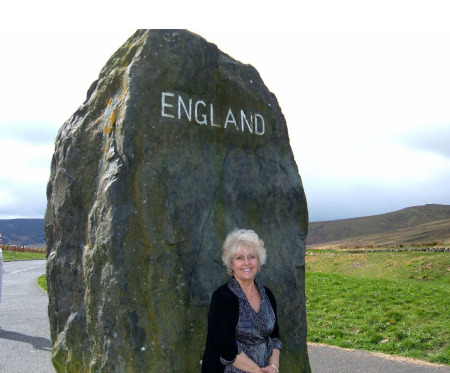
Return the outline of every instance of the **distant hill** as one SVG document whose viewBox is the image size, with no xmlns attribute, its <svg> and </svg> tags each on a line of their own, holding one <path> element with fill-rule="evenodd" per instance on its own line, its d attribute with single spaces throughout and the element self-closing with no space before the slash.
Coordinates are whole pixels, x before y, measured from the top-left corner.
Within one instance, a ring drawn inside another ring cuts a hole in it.
<svg viewBox="0 0 450 373">
<path fill-rule="evenodd" d="M 9 219 L 7 220 L 0 220 L 0 233 L 2 237 L 3 244 L 8 245 L 28 246 L 37 247 L 45 247 L 44 230 L 44 219 Z"/>
<path fill-rule="evenodd" d="M 429 204 L 429 205 L 411 207 L 389 213 L 365 217 L 319 222 L 310 222 L 309 231 L 306 242 L 308 247 L 343 245 L 347 246 L 364 245 L 391 245 L 400 244 L 407 245 L 411 243 L 440 242 L 450 244 L 450 205 Z M 45 247 L 44 230 L 44 219 L 11 219 L 9 220 L 0 220 L 0 233 L 3 239 L 3 244 L 39 247 Z"/>
<path fill-rule="evenodd" d="M 347 246 L 362 245 L 390 245 L 401 244 L 439 242 L 450 244 L 450 206 L 446 205 L 428 204 L 429 205 L 411 207 L 389 213 L 365 217 L 310 223 L 307 239 L 307 247 L 343 245 Z"/>
</svg>

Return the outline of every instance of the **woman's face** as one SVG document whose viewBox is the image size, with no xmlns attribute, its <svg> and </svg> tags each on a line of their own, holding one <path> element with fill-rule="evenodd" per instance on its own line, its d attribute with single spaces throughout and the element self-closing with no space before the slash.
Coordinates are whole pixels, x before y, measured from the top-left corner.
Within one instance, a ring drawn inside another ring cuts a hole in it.
<svg viewBox="0 0 450 373">
<path fill-rule="evenodd" d="M 241 246 L 237 252 L 232 256 L 232 260 L 231 265 L 233 272 L 235 278 L 240 282 L 247 282 L 253 280 L 258 270 L 259 262 L 257 254 L 255 248 L 247 246 Z"/>
</svg>

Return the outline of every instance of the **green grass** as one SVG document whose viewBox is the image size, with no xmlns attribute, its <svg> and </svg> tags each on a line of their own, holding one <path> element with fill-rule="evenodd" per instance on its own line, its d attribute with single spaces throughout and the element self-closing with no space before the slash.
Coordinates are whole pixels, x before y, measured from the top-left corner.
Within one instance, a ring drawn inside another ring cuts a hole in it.
<svg viewBox="0 0 450 373">
<path fill-rule="evenodd" d="M 308 325 L 308 341 L 319 342 L 343 347 L 370 350 L 416 358 L 436 363 L 450 364 L 450 322 L 449 316 L 450 307 L 449 264 L 450 253 L 376 253 L 354 254 L 337 252 L 315 253 L 307 256 L 307 265 L 306 286 Z"/>
<path fill-rule="evenodd" d="M 330 273 L 337 273 L 367 278 L 381 278 L 393 280 L 410 279 L 432 281 L 450 284 L 450 253 L 418 252 L 379 252 L 357 253 L 350 253 L 337 250 L 332 251 L 308 250 L 306 258 L 308 270 L 313 272 Z"/>
<path fill-rule="evenodd" d="M 41 275 L 37 280 L 38 287 L 39 285 L 43 290 L 47 292 L 47 286 L 46 275 Z"/>
<path fill-rule="evenodd" d="M 3 251 L 2 251 L 2 257 L 3 261 L 27 260 L 46 259 L 46 254 L 44 253 L 21 252 Z"/>
</svg>

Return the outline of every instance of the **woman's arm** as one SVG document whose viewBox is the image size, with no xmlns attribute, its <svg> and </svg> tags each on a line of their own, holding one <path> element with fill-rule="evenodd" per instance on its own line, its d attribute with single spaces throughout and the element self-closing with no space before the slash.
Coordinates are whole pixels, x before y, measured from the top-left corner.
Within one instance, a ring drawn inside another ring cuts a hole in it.
<svg viewBox="0 0 450 373">
<path fill-rule="evenodd" d="M 278 369 L 279 371 L 279 366 L 280 350 L 276 348 L 274 348 L 272 354 L 269 359 L 269 364 L 268 369 L 269 367 L 269 372 L 273 372 L 271 371 L 277 372 Z M 276 368 L 276 369 L 272 367 L 275 366 Z"/>
<path fill-rule="evenodd" d="M 232 365 L 237 368 L 245 372 L 250 373 L 262 373 L 269 372 L 268 368 L 261 368 L 251 359 L 243 352 L 242 352 L 236 356 L 236 360 L 235 361 Z"/>
<path fill-rule="evenodd" d="M 275 314 L 275 322 L 274 329 L 271 335 L 273 346 L 272 354 L 269 358 L 269 367 L 269 372 L 279 373 L 279 369 L 280 351 L 282 347 L 282 342 L 281 344 L 279 329 L 277 311 L 277 305 L 274 294 L 269 290 L 271 289 L 266 288 L 266 292 L 268 296 L 273 310 Z M 272 367 L 275 366 L 276 368 Z"/>
<path fill-rule="evenodd" d="M 210 334 L 215 351 L 224 361 L 232 363 L 239 352 L 237 346 L 235 336 L 235 330 L 238 319 L 239 307 L 237 297 L 232 293 L 221 287 L 217 291 L 213 293 L 208 316 L 208 333 Z"/>
</svg>

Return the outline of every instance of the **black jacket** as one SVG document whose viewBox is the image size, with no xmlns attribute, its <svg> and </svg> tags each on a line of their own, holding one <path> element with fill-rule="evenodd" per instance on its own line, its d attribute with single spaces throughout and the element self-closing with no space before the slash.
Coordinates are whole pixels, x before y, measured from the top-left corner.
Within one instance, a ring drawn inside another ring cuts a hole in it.
<svg viewBox="0 0 450 373">
<path fill-rule="evenodd" d="M 219 373 L 224 372 L 225 367 L 220 361 L 220 357 L 228 361 L 234 360 L 238 352 L 235 335 L 236 326 L 238 322 L 239 314 L 239 302 L 238 297 L 229 289 L 228 284 L 224 284 L 213 293 L 208 315 L 208 330 L 205 350 L 202 363 L 202 373 Z M 275 298 L 272 292 L 266 287 L 264 287 L 276 317 L 277 317 L 276 304 Z M 273 338 L 280 338 L 278 322 L 277 319 L 275 325 L 273 332 L 270 337 Z"/>
</svg>

